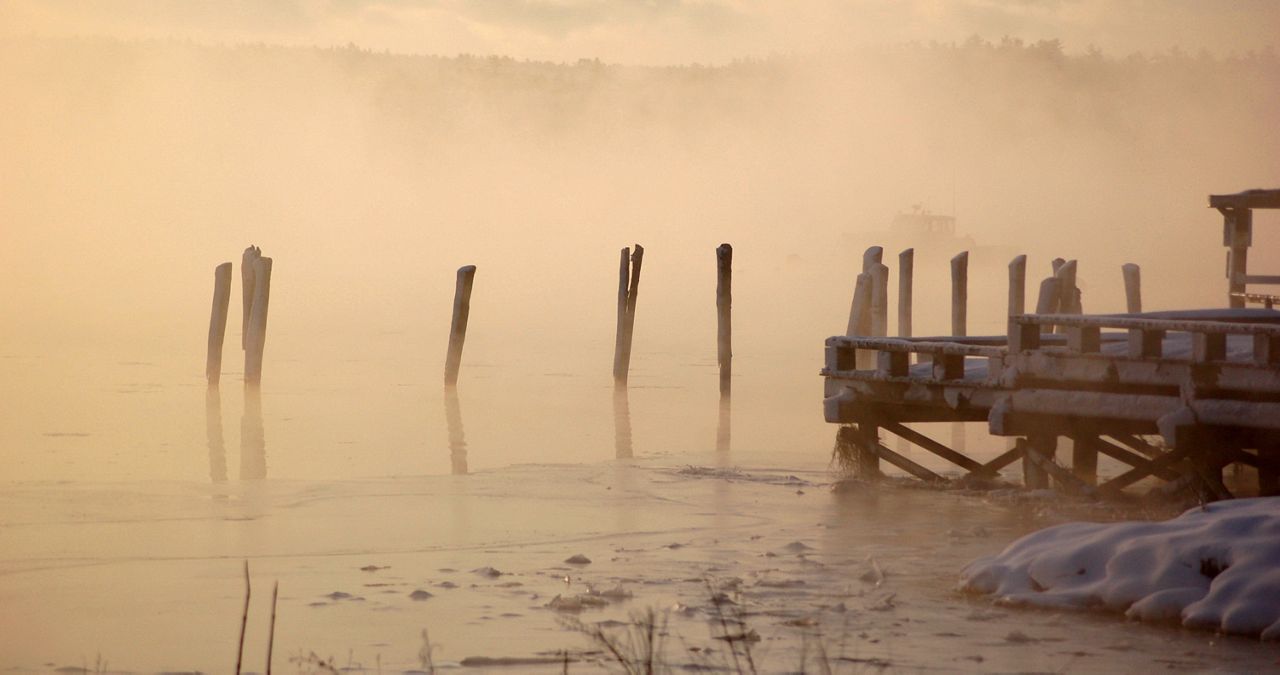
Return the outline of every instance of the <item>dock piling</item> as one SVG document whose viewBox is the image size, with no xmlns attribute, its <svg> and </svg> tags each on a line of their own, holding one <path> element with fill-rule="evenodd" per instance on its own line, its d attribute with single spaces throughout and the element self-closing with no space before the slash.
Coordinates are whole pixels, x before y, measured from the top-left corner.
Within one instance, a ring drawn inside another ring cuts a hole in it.
<svg viewBox="0 0 1280 675">
<path fill-rule="evenodd" d="M 255 261 L 261 257 L 261 249 L 251 244 L 242 254 L 241 274 L 242 278 L 242 302 L 243 306 L 242 329 L 242 350 L 248 351 L 249 331 L 249 326 L 255 294 Z"/>
<path fill-rule="evenodd" d="M 731 291 L 732 273 L 732 245 L 723 242 L 716 250 L 717 270 L 716 302 L 717 310 L 717 360 L 719 367 L 719 387 L 722 400 L 730 397 L 731 387 L 732 355 Z"/>
<path fill-rule="evenodd" d="M 268 257 L 258 257 L 253 260 L 253 279 L 254 291 L 247 333 L 245 376 L 246 383 L 256 385 L 260 383 L 268 315 L 273 259 Z"/>
<path fill-rule="evenodd" d="M 1129 313 L 1141 313 L 1142 311 L 1140 267 L 1136 264 L 1132 263 L 1127 263 L 1122 266 L 1126 297 L 1126 311 Z"/>
<path fill-rule="evenodd" d="M 881 337 L 887 336 L 888 320 L 888 288 L 889 268 L 881 263 L 876 263 L 871 268 L 872 281 L 871 320 L 871 335 Z"/>
<path fill-rule="evenodd" d="M 636 243 L 633 250 L 625 246 L 621 251 L 620 261 L 617 326 L 613 372 L 616 387 L 625 387 L 628 380 L 634 329 L 634 320 L 637 303 L 639 282 L 644 251 L 643 247 Z"/>
<path fill-rule="evenodd" d="M 969 251 L 964 251 L 951 258 L 952 299 L 951 314 L 952 336 L 967 336 L 967 295 L 968 265 Z"/>
<path fill-rule="evenodd" d="M 207 348 L 206 374 L 208 386 L 215 387 L 219 384 L 229 305 L 232 269 L 232 263 L 226 262 L 215 267 L 215 287 L 213 296 Z"/>
<path fill-rule="evenodd" d="M 897 325 L 897 335 L 903 337 L 910 337 L 912 333 L 913 271 L 914 263 L 914 248 L 909 248 L 899 253 L 899 271 Z"/>
<path fill-rule="evenodd" d="M 451 387 L 457 384 L 469 317 L 470 300 L 476 269 L 476 265 L 467 265 L 457 269 L 455 291 L 445 370 L 445 385 Z"/>
</svg>

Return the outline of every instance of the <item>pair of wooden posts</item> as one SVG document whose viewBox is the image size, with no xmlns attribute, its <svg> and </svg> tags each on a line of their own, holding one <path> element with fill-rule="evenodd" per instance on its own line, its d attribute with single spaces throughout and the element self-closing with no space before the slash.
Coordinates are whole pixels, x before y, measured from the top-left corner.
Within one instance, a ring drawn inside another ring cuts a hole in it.
<svg viewBox="0 0 1280 675">
<path fill-rule="evenodd" d="M 245 383 L 255 385 L 260 384 L 269 304 L 272 267 L 272 259 L 261 255 L 261 249 L 255 246 L 249 246 L 242 255 L 242 293 L 243 297 L 242 348 L 245 352 Z M 210 386 L 219 385 L 223 348 L 231 288 L 232 262 L 225 262 L 215 267 L 215 283 L 207 347 L 206 376 Z"/>
<path fill-rule="evenodd" d="M 613 367 L 615 386 L 620 389 L 625 389 L 628 380 L 640 275 L 644 251 L 643 247 L 636 243 L 633 250 L 626 246 L 620 251 L 619 282 L 617 300 L 617 326 Z M 732 294 L 732 245 L 723 242 L 716 250 L 717 270 L 716 302 L 717 312 L 717 362 L 719 370 L 719 388 L 722 401 L 728 401 L 731 391 L 732 355 L 732 325 L 731 316 Z"/>
</svg>

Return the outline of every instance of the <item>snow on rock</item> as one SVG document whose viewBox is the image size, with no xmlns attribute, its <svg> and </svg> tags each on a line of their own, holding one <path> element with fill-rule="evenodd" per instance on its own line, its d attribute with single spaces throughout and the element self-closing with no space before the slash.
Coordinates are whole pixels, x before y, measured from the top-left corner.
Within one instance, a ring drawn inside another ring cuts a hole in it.
<svg viewBox="0 0 1280 675">
<path fill-rule="evenodd" d="M 1185 626 L 1280 640 L 1280 497 L 1227 500 L 1188 510 L 1178 517 L 1164 522 L 1068 523 L 1044 529 L 1015 541 L 1000 554 L 973 561 L 961 573 L 961 590 L 994 595 L 1001 604 L 1065 608 L 1103 607 L 1140 620 L 1178 620 Z"/>
</svg>

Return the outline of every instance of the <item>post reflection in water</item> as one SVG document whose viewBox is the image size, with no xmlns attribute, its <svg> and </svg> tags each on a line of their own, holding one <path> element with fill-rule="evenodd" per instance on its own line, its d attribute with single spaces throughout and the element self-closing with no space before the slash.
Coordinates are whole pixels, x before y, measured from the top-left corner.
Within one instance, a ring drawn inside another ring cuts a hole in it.
<svg viewBox="0 0 1280 675">
<path fill-rule="evenodd" d="M 716 441 L 716 449 L 717 453 L 726 453 L 730 451 L 730 440 L 731 418 L 730 401 L 726 396 L 720 399 Z"/>
<path fill-rule="evenodd" d="M 209 461 L 210 480 L 215 483 L 225 482 L 227 478 L 227 469 L 225 445 L 223 435 L 220 391 L 217 385 L 207 387 L 206 396 L 206 430 Z"/>
<path fill-rule="evenodd" d="M 615 457 L 619 459 L 629 459 L 633 457 L 632 433 L 629 409 L 628 390 L 624 387 L 615 387 L 613 403 L 614 411 L 615 441 Z"/>
<path fill-rule="evenodd" d="M 260 389 L 257 385 L 246 384 L 244 391 L 244 411 L 241 424 L 240 479 L 262 479 L 266 477 L 267 469 L 265 447 L 265 433 L 263 420 Z"/>
<path fill-rule="evenodd" d="M 451 474 L 456 475 L 464 475 L 468 474 L 467 449 L 459 397 L 455 386 L 445 386 L 445 412 L 447 425 L 451 464 Z"/>
</svg>

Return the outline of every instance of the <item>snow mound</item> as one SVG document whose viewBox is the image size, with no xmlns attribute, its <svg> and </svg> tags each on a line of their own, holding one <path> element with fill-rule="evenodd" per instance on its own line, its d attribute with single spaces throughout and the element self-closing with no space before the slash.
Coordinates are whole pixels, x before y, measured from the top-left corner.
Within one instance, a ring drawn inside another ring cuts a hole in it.
<svg viewBox="0 0 1280 675">
<path fill-rule="evenodd" d="M 1192 509 L 1171 520 L 1161 522 L 1069 523 L 1044 529 L 1017 540 L 998 555 L 975 560 L 961 572 L 961 590 L 994 595 L 1001 604 L 1062 608 L 1100 607 L 1123 612 L 1132 619 L 1178 621 L 1185 626 L 1259 637 L 1264 640 L 1280 640 L 1280 497 L 1228 500 Z"/>
</svg>

